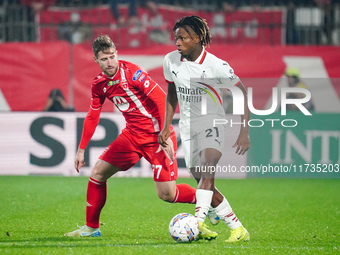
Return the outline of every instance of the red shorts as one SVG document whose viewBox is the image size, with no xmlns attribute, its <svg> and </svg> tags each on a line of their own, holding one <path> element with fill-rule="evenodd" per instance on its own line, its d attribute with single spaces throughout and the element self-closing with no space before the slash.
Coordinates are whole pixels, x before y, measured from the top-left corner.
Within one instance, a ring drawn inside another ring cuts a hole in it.
<svg viewBox="0 0 340 255">
<path fill-rule="evenodd" d="M 177 179 L 178 172 L 177 159 L 176 161 L 177 142 L 174 130 L 172 128 L 171 137 L 174 145 L 175 155 L 174 154 L 175 159 L 172 164 L 161 149 L 160 153 L 156 153 L 159 145 L 158 140 L 158 134 L 137 134 L 125 128 L 122 132 L 104 151 L 98 158 L 109 163 L 119 168 L 123 171 L 125 171 L 129 169 L 137 163 L 142 156 L 151 164 L 154 175 L 154 180 L 160 182 L 171 181 Z"/>
</svg>

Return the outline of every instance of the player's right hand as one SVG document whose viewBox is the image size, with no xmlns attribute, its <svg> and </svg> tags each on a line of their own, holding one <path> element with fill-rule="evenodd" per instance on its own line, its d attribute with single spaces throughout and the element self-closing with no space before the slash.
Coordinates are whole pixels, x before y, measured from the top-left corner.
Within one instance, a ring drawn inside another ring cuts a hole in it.
<svg viewBox="0 0 340 255">
<path fill-rule="evenodd" d="M 74 162 L 75 164 L 75 168 L 78 173 L 79 173 L 80 168 L 84 166 L 85 165 L 84 158 L 84 154 L 85 150 L 83 149 L 78 148 L 77 154 L 76 154 Z"/>
<path fill-rule="evenodd" d="M 165 147 L 169 144 L 167 142 L 169 137 L 170 137 L 171 132 L 170 128 L 165 128 L 159 133 L 158 138 L 158 142 L 161 146 Z"/>
</svg>

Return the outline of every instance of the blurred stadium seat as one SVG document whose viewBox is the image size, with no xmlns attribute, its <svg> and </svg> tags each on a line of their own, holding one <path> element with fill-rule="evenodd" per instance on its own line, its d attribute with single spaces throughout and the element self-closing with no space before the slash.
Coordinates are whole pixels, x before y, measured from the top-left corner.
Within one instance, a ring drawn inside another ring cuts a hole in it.
<svg viewBox="0 0 340 255">
<path fill-rule="evenodd" d="M 33 11 L 29 0 L 20 0 L 12 1 L 0 0 L 0 42 L 27 41 L 49 41 L 66 40 L 72 43 L 89 42 L 100 33 L 124 35 L 129 39 L 133 36 L 133 42 L 120 42 L 125 47 L 138 47 L 151 45 L 165 42 L 155 40 L 155 36 L 149 36 L 152 30 L 164 29 L 172 36 L 172 26 L 177 19 L 184 15 L 198 14 L 207 19 L 212 31 L 216 35 L 215 42 L 220 43 L 281 45 L 288 44 L 319 45 L 340 45 L 340 5 L 338 0 L 299 1 L 295 3 L 289 0 L 267 1 L 246 0 L 225 2 L 220 0 L 209 1 L 191 0 L 183 4 L 175 0 L 156 1 L 158 5 L 158 14 L 152 13 L 142 4 L 146 1 L 140 1 L 136 11 L 140 22 L 132 24 L 118 25 L 110 9 L 110 0 L 99 1 L 83 0 L 56 0 L 42 1 L 47 3 L 40 11 Z M 119 4 L 121 15 L 127 18 L 128 14 L 128 4 Z M 164 23 L 159 25 L 159 21 Z"/>
</svg>

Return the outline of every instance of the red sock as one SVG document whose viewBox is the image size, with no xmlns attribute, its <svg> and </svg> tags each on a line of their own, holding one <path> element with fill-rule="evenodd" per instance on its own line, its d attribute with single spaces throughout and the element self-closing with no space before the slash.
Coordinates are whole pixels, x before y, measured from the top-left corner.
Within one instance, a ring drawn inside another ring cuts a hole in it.
<svg viewBox="0 0 340 255">
<path fill-rule="evenodd" d="M 100 182 L 95 180 L 90 177 L 88 184 L 87 195 L 86 217 L 86 225 L 89 227 L 94 228 L 98 228 L 99 226 L 99 219 L 101 211 L 106 202 L 107 190 L 106 181 L 104 182 Z"/>
<path fill-rule="evenodd" d="M 185 203 L 196 204 L 196 189 L 187 184 L 177 184 L 176 187 L 176 192 L 175 197 L 172 203 Z"/>
</svg>

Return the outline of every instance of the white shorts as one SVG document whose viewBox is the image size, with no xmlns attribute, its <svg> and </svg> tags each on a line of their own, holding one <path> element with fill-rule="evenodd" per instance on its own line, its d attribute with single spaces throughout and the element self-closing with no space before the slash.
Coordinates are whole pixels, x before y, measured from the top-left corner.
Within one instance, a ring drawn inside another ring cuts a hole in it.
<svg viewBox="0 0 340 255">
<path fill-rule="evenodd" d="M 213 148 L 223 153 L 224 147 L 224 137 L 226 129 L 226 125 L 219 124 L 214 126 L 212 121 L 207 120 L 203 122 L 201 121 L 186 121 L 180 121 L 179 125 L 182 144 L 183 147 L 185 160 L 187 168 L 191 168 L 193 167 L 200 166 L 200 152 L 207 148 Z"/>
</svg>

